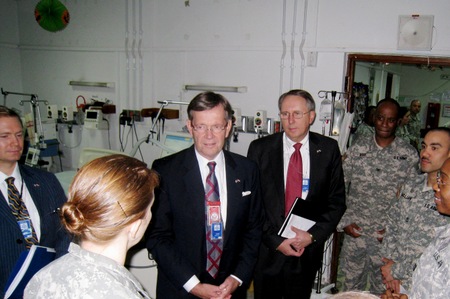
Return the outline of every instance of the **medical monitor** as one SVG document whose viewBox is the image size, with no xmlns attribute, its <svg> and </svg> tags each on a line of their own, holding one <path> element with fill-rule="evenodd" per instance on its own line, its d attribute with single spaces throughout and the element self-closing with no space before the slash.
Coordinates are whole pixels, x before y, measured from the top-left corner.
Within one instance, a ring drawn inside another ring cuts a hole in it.
<svg viewBox="0 0 450 299">
<path fill-rule="evenodd" d="M 173 154 L 174 153 L 180 151 L 189 147 L 193 144 L 193 140 L 191 135 L 189 133 L 183 132 L 166 132 L 164 135 L 162 142 L 163 145 L 173 150 L 173 152 L 169 152 L 169 151 L 163 149 L 161 153 L 161 157 L 162 157 Z"/>
<path fill-rule="evenodd" d="M 98 121 L 99 119 L 100 116 L 101 118 L 101 113 L 98 113 L 102 111 L 97 110 L 87 110 L 86 113 L 86 117 L 85 117 L 86 119 Z"/>
<path fill-rule="evenodd" d="M 85 115 L 84 124 L 85 128 L 90 129 L 98 129 L 103 130 L 108 129 L 108 125 L 107 121 L 103 119 L 103 114 L 101 109 L 91 108 L 87 110 L 86 111 Z"/>
</svg>

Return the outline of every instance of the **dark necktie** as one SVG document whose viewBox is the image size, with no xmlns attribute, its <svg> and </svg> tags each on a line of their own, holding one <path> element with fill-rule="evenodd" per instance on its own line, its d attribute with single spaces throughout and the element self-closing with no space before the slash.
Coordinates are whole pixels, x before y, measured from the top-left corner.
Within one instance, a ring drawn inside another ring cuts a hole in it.
<svg viewBox="0 0 450 299">
<path fill-rule="evenodd" d="M 302 174 L 303 170 L 302 163 L 302 159 L 300 151 L 302 144 L 297 142 L 294 146 L 295 150 L 290 159 L 288 169 L 286 182 L 285 201 L 285 215 L 287 215 L 292 206 L 292 205 L 297 197 L 301 197 L 302 193 Z"/>
<path fill-rule="evenodd" d="M 207 265 L 206 269 L 210 275 L 214 278 L 216 278 L 218 271 L 223 247 L 223 243 L 222 239 L 213 240 L 212 235 L 211 218 L 219 219 L 221 223 L 219 190 L 217 180 L 215 174 L 215 170 L 216 162 L 209 162 L 208 165 L 210 171 L 206 179 L 205 195 L 206 217 L 206 233 L 207 255 Z M 214 216 L 210 215 L 213 213 L 219 213 Z"/>
<path fill-rule="evenodd" d="M 27 209 L 24 202 L 21 197 L 21 195 L 14 184 L 15 177 L 8 177 L 5 181 L 7 182 L 9 207 L 10 206 L 12 213 L 15 217 L 22 232 L 26 243 L 26 248 L 30 248 L 33 244 L 38 244 L 37 236 Z"/>
</svg>

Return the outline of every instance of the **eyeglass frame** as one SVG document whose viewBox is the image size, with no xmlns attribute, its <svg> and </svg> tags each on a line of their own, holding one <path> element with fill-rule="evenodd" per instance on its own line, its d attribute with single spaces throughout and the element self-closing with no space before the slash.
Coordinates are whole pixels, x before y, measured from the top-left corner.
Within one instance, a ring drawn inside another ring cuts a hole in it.
<svg viewBox="0 0 450 299">
<path fill-rule="evenodd" d="M 442 185 L 444 186 L 450 184 L 447 182 L 443 182 L 441 178 L 441 170 L 438 170 L 436 174 L 436 182 L 438 186 L 438 188 L 441 188 L 441 184 Z"/>
<path fill-rule="evenodd" d="M 311 110 L 310 110 L 306 112 L 299 111 L 295 111 L 291 113 L 289 112 L 279 112 L 278 114 L 281 120 L 282 119 L 289 119 L 292 114 L 294 118 L 295 119 L 301 119 L 303 118 L 305 114 L 307 114 L 311 112 Z M 284 115 L 286 116 L 283 116 Z"/>
<path fill-rule="evenodd" d="M 207 127 L 209 126 L 203 125 L 193 125 L 191 122 L 191 128 L 196 132 L 203 134 L 209 131 L 215 134 L 218 134 L 225 130 L 228 126 L 228 122 L 224 125 L 214 125 Z M 200 128 L 199 130 L 199 127 L 203 127 L 205 128 Z"/>
</svg>

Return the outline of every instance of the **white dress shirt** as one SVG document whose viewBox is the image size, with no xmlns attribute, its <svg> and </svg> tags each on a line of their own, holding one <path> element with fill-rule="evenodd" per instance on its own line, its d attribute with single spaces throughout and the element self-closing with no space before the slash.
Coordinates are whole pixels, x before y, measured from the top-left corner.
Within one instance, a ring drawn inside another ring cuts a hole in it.
<svg viewBox="0 0 450 299">
<path fill-rule="evenodd" d="M 216 176 L 219 188 L 220 203 L 222 219 L 224 230 L 226 226 L 227 212 L 227 189 L 226 174 L 225 159 L 222 150 L 217 157 L 213 160 L 208 160 L 203 157 L 196 151 L 197 161 L 198 161 L 204 188 L 206 187 L 206 178 L 210 171 L 208 165 L 209 162 L 216 162 L 215 171 L 215 176 Z"/>
<path fill-rule="evenodd" d="M 223 152 L 222 150 L 214 160 L 210 160 L 206 159 L 202 156 L 195 150 L 196 155 L 204 187 L 206 187 L 206 178 L 210 171 L 208 165 L 209 162 L 216 162 L 215 170 L 215 174 L 219 187 L 220 204 L 221 208 L 221 214 L 223 223 L 224 233 L 225 233 L 226 222 L 227 216 L 227 197 L 226 166 Z M 197 276 L 193 275 L 183 286 L 187 292 L 190 292 L 200 281 Z M 234 278 L 242 285 L 242 280 L 235 276 L 231 274 L 230 276 Z"/>
<path fill-rule="evenodd" d="M 37 209 L 24 181 L 23 180 L 18 166 L 16 162 L 16 167 L 11 175 L 7 175 L 0 171 L 0 189 L 5 199 L 7 204 L 9 205 L 8 195 L 7 184 L 5 180 L 9 177 L 15 177 L 14 183 L 17 189 L 21 195 L 22 200 L 23 200 L 28 211 L 36 233 L 38 240 L 40 239 L 40 217 Z"/>
<path fill-rule="evenodd" d="M 302 141 L 301 139 L 300 143 L 302 144 L 300 151 L 302 158 L 302 163 L 303 179 L 310 179 L 310 165 L 309 142 L 309 132 Z M 283 142 L 283 146 L 284 168 L 284 178 L 285 186 L 286 188 L 287 175 L 289 164 L 290 159 L 295 150 L 294 146 L 295 142 L 289 139 L 284 132 Z M 307 197 L 309 191 L 303 191 L 301 198 L 304 199 Z"/>
</svg>

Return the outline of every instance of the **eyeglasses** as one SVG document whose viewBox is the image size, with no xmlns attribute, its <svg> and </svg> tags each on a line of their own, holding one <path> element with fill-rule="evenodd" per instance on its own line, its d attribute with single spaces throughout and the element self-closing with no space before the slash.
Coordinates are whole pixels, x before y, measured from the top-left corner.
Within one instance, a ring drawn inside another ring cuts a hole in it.
<svg viewBox="0 0 450 299">
<path fill-rule="evenodd" d="M 214 125 L 209 127 L 205 125 L 191 125 L 194 131 L 198 132 L 199 133 L 207 133 L 205 132 L 210 131 L 213 133 L 220 133 L 223 131 L 224 131 L 228 124 L 224 125 Z"/>
<path fill-rule="evenodd" d="M 439 189 L 440 187 L 441 189 L 441 185 L 448 185 L 448 182 L 443 182 L 442 179 L 441 171 L 439 170 L 436 175 L 436 181 Z"/>
<path fill-rule="evenodd" d="M 304 115 L 309 113 L 311 111 L 305 112 L 297 111 L 293 111 L 292 114 L 295 119 L 299 119 L 303 118 Z M 281 119 L 287 119 L 289 118 L 291 114 L 290 112 L 280 112 L 279 115 Z"/>
</svg>

